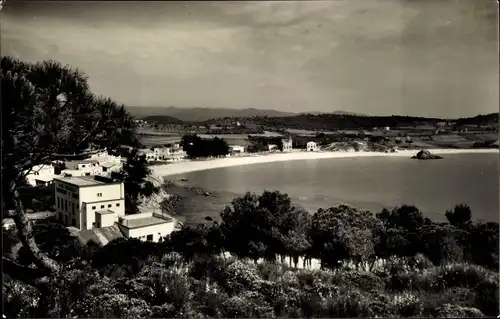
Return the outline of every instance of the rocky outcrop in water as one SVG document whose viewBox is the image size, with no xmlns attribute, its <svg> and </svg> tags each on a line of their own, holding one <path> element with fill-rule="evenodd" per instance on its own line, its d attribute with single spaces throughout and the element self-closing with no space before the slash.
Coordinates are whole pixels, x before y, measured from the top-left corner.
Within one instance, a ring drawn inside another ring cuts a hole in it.
<svg viewBox="0 0 500 319">
<path fill-rule="evenodd" d="M 438 159 L 442 159 L 442 157 L 438 155 L 432 154 L 430 151 L 426 150 L 420 150 L 416 155 L 411 157 L 413 159 L 423 160 Z"/>
</svg>

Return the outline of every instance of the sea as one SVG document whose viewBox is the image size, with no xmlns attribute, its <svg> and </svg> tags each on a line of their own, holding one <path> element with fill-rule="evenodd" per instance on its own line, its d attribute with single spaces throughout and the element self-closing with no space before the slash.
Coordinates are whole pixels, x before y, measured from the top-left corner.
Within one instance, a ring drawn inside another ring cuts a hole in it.
<svg viewBox="0 0 500 319">
<path fill-rule="evenodd" d="M 174 181 L 187 180 L 187 184 L 211 192 L 210 196 L 199 195 L 185 197 L 178 207 L 178 218 L 188 224 L 195 224 L 212 219 L 216 220 L 220 218 L 220 212 L 236 197 L 249 192 L 260 194 L 264 190 L 278 190 L 288 194 L 294 204 L 301 206 L 313 213 L 320 208 L 326 208 L 341 204 L 346 204 L 376 213 L 384 208 L 391 209 L 402 204 L 413 205 L 419 208 L 425 216 L 437 221 L 445 221 L 445 212 L 460 203 L 470 205 L 472 212 L 472 219 L 480 221 L 499 221 L 499 154 L 454 154 L 446 155 L 443 159 L 422 161 L 401 157 L 372 157 L 301 160 L 229 167 L 188 173 L 165 177 L 166 180 Z"/>
</svg>

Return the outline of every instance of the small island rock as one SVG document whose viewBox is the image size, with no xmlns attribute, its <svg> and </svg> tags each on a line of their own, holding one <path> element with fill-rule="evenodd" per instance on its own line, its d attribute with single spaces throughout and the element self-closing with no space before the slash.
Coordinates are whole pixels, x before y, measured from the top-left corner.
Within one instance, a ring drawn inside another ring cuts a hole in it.
<svg viewBox="0 0 500 319">
<path fill-rule="evenodd" d="M 420 150 L 416 155 L 411 158 L 414 159 L 424 160 L 435 159 L 442 159 L 442 157 L 438 155 L 432 154 L 430 151 L 426 150 Z"/>
</svg>

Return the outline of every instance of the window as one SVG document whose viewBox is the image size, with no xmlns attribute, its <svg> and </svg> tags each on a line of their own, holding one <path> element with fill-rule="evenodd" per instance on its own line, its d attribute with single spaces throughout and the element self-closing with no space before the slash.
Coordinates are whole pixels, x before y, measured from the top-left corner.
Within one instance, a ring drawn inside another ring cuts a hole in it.
<svg viewBox="0 0 500 319">
<path fill-rule="evenodd" d="M 68 211 L 68 202 L 66 198 L 65 201 L 65 211 Z"/>
<path fill-rule="evenodd" d="M 97 193 L 97 197 L 102 197 L 102 193 Z"/>
<path fill-rule="evenodd" d="M 96 208 L 96 206 L 92 206 L 92 210 L 95 210 Z"/>
<path fill-rule="evenodd" d="M 111 208 L 112 206 L 112 204 L 108 204 L 108 208 Z"/>
<path fill-rule="evenodd" d="M 116 203 L 116 207 L 119 207 L 120 205 L 120 203 Z"/>
<path fill-rule="evenodd" d="M 147 241 L 153 241 L 153 235 L 151 234 L 149 235 L 147 235 Z"/>
<path fill-rule="evenodd" d="M 66 226 L 68 223 L 68 216 L 67 215 L 64 216 L 65 218 L 64 217 L 65 221 Z"/>
<path fill-rule="evenodd" d="M 101 205 L 101 209 L 104 209 L 105 207 L 105 205 Z"/>
<path fill-rule="evenodd" d="M 74 217 L 72 220 L 72 226 L 76 227 L 76 220 Z"/>
<path fill-rule="evenodd" d="M 57 208 L 60 208 L 60 199 L 61 198 L 57 197 Z"/>
</svg>

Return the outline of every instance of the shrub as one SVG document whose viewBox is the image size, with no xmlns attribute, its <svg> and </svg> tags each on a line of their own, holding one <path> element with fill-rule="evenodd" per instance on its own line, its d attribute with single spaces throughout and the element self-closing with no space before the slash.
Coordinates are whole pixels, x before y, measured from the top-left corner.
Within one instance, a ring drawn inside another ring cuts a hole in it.
<svg viewBox="0 0 500 319">
<path fill-rule="evenodd" d="M 463 307 L 456 305 L 446 304 L 434 310 L 433 316 L 440 318 L 475 318 L 484 317 L 483 313 L 479 310 L 475 308 Z"/>
<path fill-rule="evenodd" d="M 474 291 L 476 295 L 475 302 L 476 307 L 480 310 L 487 316 L 494 316 L 498 315 L 499 307 L 499 285 L 497 280 L 496 282 L 490 281 L 485 281 L 477 286 Z"/>
</svg>

